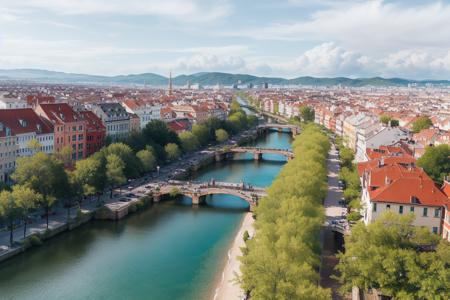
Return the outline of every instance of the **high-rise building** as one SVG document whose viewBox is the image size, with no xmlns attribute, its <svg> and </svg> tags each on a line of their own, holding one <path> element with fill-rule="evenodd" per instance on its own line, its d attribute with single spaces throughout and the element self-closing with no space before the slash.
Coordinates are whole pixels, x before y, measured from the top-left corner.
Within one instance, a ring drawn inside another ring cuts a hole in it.
<svg viewBox="0 0 450 300">
<path fill-rule="evenodd" d="M 169 95 L 172 95 L 172 75 L 170 70 L 169 77 Z"/>
</svg>

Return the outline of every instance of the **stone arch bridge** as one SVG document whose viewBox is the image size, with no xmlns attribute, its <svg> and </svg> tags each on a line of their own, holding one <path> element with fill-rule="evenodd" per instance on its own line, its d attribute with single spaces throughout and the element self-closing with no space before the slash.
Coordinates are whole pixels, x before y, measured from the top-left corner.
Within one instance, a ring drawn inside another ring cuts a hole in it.
<svg viewBox="0 0 450 300">
<path fill-rule="evenodd" d="M 269 123 L 265 123 L 267 124 L 262 124 L 257 127 L 257 128 L 259 132 L 266 131 L 271 129 L 275 129 L 281 132 L 282 131 L 285 129 L 289 129 L 293 137 L 300 133 L 300 129 L 297 125 L 289 124 Z"/>
<path fill-rule="evenodd" d="M 154 202 L 159 202 L 162 196 L 170 194 L 175 191 L 179 194 L 186 196 L 192 199 L 192 205 L 198 205 L 205 202 L 205 197 L 209 195 L 220 194 L 231 195 L 236 196 L 246 201 L 250 206 L 250 210 L 252 211 L 262 197 L 266 196 L 266 192 L 264 188 L 250 186 L 243 183 L 239 184 L 235 183 L 219 182 L 201 182 L 203 183 L 186 181 L 171 180 L 168 182 L 163 182 L 156 184 L 155 188 L 152 189 L 152 193 Z"/>
<path fill-rule="evenodd" d="M 293 158 L 295 154 L 291 150 L 287 149 L 268 148 L 250 147 L 234 147 L 222 150 L 215 153 L 215 161 L 221 161 L 228 158 L 232 158 L 234 153 L 252 153 L 255 160 L 261 160 L 263 154 L 277 154 L 285 156 L 289 160 Z"/>
</svg>

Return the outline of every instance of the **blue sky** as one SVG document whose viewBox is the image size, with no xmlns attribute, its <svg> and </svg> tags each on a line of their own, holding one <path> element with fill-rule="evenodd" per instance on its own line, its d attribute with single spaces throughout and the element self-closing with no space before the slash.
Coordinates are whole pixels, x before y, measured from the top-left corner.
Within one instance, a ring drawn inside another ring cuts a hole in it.
<svg viewBox="0 0 450 300">
<path fill-rule="evenodd" d="M 303 75 L 364 77 L 373 76 L 444 79 L 450 79 L 450 1 L 422 1 L 294 0 L 162 0 L 0 0 L 0 68 L 40 68 L 60 71 L 109 75 L 150 72 L 167 75 L 170 69 L 175 74 L 209 71 L 219 71 L 291 78 Z"/>
</svg>

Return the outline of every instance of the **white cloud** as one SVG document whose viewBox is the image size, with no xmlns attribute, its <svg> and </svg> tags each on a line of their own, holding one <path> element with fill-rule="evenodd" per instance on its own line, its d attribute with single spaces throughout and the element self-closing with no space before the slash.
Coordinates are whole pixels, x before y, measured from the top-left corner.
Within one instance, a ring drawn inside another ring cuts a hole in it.
<svg viewBox="0 0 450 300">
<path fill-rule="evenodd" d="M 37 10 L 41 10 L 54 13 L 60 15 L 85 15 L 102 14 L 125 15 L 150 15 L 172 17 L 180 21 L 211 21 L 226 16 L 232 12 L 232 5 L 226 0 L 220 0 L 213 4 L 209 4 L 203 0 L 166 0 L 162 1 L 158 0 L 92 0 L 22 0 L 18 1 L 4 0 L 0 0 L 0 4 L 5 8 L 16 9 Z"/>
<path fill-rule="evenodd" d="M 257 39 L 290 40 L 316 40 L 327 41 L 331 40 L 342 45 L 347 48 L 359 51 L 374 52 L 395 50 L 421 46 L 432 47 L 450 47 L 450 28 L 449 24 L 450 16 L 450 5 L 439 2 L 423 5 L 405 7 L 399 4 L 389 3 L 381 0 L 361 2 L 357 1 L 344 5 L 334 5 L 313 13 L 308 20 L 297 22 L 272 24 L 264 28 L 258 28 L 240 31 L 236 34 Z M 235 33 L 227 33 L 231 36 Z"/>
</svg>

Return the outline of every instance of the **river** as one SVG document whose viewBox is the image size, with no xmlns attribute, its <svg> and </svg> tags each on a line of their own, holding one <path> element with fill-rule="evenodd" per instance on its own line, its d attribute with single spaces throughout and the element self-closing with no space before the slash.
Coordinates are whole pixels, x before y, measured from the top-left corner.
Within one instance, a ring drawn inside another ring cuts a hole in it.
<svg viewBox="0 0 450 300">
<path fill-rule="evenodd" d="M 216 195 L 207 199 L 207 205 L 194 208 L 190 205 L 190 199 L 186 198 L 176 201 L 161 202 L 118 222 L 94 221 L 74 230 L 53 238 L 41 246 L 0 264 L 0 299 L 65 299 L 172 299 L 207 299 L 211 295 L 217 275 L 221 270 L 228 248 L 238 229 L 243 216 L 248 206 L 246 202 L 233 196 Z M 285 162 L 285 158 L 275 155 L 265 155 L 261 162 L 252 161 L 252 155 L 244 154 L 231 161 L 216 163 L 193 175 L 193 179 L 204 181 L 214 178 L 219 181 L 244 182 L 257 186 L 269 186 Z M 290 148 L 291 139 L 290 134 L 271 132 L 254 143 L 259 147 Z"/>
</svg>

